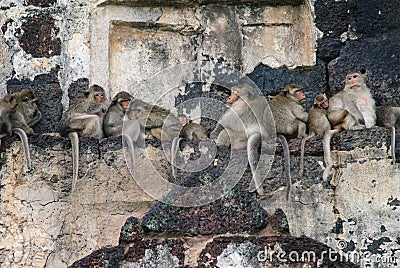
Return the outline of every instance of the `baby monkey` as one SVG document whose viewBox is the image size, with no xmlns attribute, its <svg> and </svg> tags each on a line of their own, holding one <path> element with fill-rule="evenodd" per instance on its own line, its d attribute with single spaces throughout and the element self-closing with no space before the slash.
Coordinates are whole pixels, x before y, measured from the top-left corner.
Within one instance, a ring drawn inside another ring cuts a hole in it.
<svg viewBox="0 0 400 268">
<path fill-rule="evenodd" d="M 301 144 L 300 165 L 299 176 L 303 176 L 304 164 L 304 157 L 305 145 L 306 141 L 310 139 L 316 135 L 324 135 L 324 157 L 326 163 L 326 157 L 331 154 L 325 150 L 329 149 L 329 143 L 326 149 L 325 142 L 326 144 L 325 134 L 331 130 L 331 125 L 328 119 L 327 114 L 327 110 L 329 107 L 329 103 L 328 99 L 325 94 L 319 92 L 314 99 L 314 104 L 310 109 L 308 113 L 309 115 L 308 119 L 309 135 L 303 138 Z"/>
</svg>

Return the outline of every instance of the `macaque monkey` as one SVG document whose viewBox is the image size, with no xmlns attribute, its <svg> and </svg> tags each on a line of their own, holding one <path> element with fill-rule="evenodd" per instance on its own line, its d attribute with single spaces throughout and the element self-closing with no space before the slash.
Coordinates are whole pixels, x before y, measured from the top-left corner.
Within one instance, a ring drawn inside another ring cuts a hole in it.
<svg viewBox="0 0 400 268">
<path fill-rule="evenodd" d="M 59 131 L 62 136 L 68 135 L 71 141 L 72 145 L 73 172 L 72 187 L 72 191 L 75 187 L 75 185 L 78 178 L 79 158 L 79 137 L 93 137 L 99 139 L 103 137 L 102 127 L 103 117 L 107 109 L 106 105 L 104 103 L 104 90 L 101 86 L 93 85 L 84 93 L 84 97 L 79 99 L 64 113 L 60 123 L 60 127 Z"/>
<path fill-rule="evenodd" d="M 183 128 L 182 127 L 181 135 L 185 140 L 190 141 L 198 142 L 199 141 L 208 138 L 208 136 L 207 132 L 203 126 L 199 124 L 192 122 L 187 116 L 183 114 L 179 114 L 178 116 L 178 120 L 179 120 Z"/>
<path fill-rule="evenodd" d="M 14 131 L 19 137 L 22 143 L 23 148 L 26 161 L 26 167 L 29 171 L 31 169 L 31 165 L 29 149 L 28 140 L 26 133 L 20 128 L 15 128 L 13 122 L 11 118 L 12 114 L 16 112 L 18 104 L 16 98 L 12 95 L 5 95 L 0 101 L 0 138 L 10 134 L 10 137 Z M 0 142 L 1 144 L 1 139 Z"/>
<path fill-rule="evenodd" d="M 129 116 L 127 117 L 125 116 L 130 105 L 130 103 L 133 98 L 128 92 L 122 91 L 115 95 L 104 117 L 103 126 L 103 131 L 105 135 L 109 137 L 114 136 L 123 136 L 123 140 L 126 143 L 130 160 L 130 170 L 133 174 L 134 170 L 134 152 L 133 141 L 136 141 L 136 139 L 132 139 L 131 131 L 132 125 L 132 120 Z M 137 123 L 137 120 L 134 121 Z"/>
<path fill-rule="evenodd" d="M 203 126 L 199 124 L 192 122 L 187 116 L 183 114 L 179 114 L 177 117 L 179 121 L 182 126 L 182 129 L 180 133 L 180 137 L 176 138 L 175 137 L 172 144 L 172 148 L 173 150 L 171 155 L 172 159 L 171 158 L 172 171 L 173 175 L 176 179 L 176 170 L 175 166 L 176 162 L 176 155 L 178 151 L 182 138 L 188 141 L 200 142 L 199 141 L 209 138 L 207 132 Z"/>
<path fill-rule="evenodd" d="M 180 140 L 179 136 L 182 128 L 181 124 L 177 117 L 168 110 L 156 105 L 152 105 L 136 98 L 131 101 L 128 113 L 130 120 L 125 123 L 126 125 L 129 121 L 129 129 L 137 129 L 137 123 L 140 127 L 140 133 L 136 133 L 132 130 L 130 135 L 153 137 L 163 142 L 168 141 L 172 141 L 171 147 L 170 158 L 173 176 L 176 177 L 176 171 L 175 167 L 176 163 L 176 155 L 179 149 L 179 144 Z"/>
<path fill-rule="evenodd" d="M 129 106 L 130 101 L 132 100 L 132 96 L 127 92 L 123 91 L 116 94 L 111 103 L 105 115 L 104 114 L 103 131 L 106 137 L 114 136 L 118 136 L 122 135 L 123 126 L 123 122 L 125 114 Z"/>
<path fill-rule="evenodd" d="M 23 91 L 12 94 L 17 102 L 16 111 L 11 114 L 11 119 L 13 123 L 13 128 L 20 128 L 25 132 L 29 134 L 35 133 L 31 127 L 37 124 L 40 120 L 42 116 L 37 104 L 37 99 L 32 90 L 23 90 Z"/>
<path fill-rule="evenodd" d="M 223 114 L 216 127 L 209 136 L 216 141 L 217 146 L 230 146 L 232 150 L 236 150 L 247 149 L 247 155 L 253 178 L 253 182 L 259 195 L 265 195 L 261 183 L 261 179 L 257 171 L 259 156 L 258 150 L 261 140 L 269 137 L 267 130 L 267 122 L 263 120 L 267 108 L 267 103 L 264 97 L 257 94 L 251 86 L 245 83 L 231 87 L 231 94 L 226 103 L 230 108 Z M 252 192 L 252 183 L 249 188 Z"/>
<path fill-rule="evenodd" d="M 324 171 L 324 175 L 323 177 L 325 182 L 327 177 L 332 166 L 330 152 L 330 141 L 333 134 L 339 132 L 336 130 L 331 130 L 331 125 L 327 117 L 327 110 L 329 106 L 329 101 L 325 94 L 320 93 L 315 97 L 313 106 L 310 109 L 308 113 L 309 114 L 308 123 L 309 131 L 309 135 L 302 139 L 301 147 L 300 162 L 299 176 L 303 176 L 304 164 L 304 154 L 305 146 L 305 142 L 316 135 L 323 135 L 324 137 L 323 141 L 324 155 L 324 160 L 327 166 Z"/>
<path fill-rule="evenodd" d="M 376 125 L 375 102 L 366 83 L 366 76 L 359 72 L 349 72 L 346 76 L 344 89 L 335 95 L 330 99 L 328 111 L 328 118 L 334 129 L 343 130 L 359 130 L 369 128 Z"/>
<path fill-rule="evenodd" d="M 376 113 L 377 117 L 377 125 L 391 129 L 391 137 L 392 135 L 391 144 L 391 151 L 393 162 L 394 164 L 396 160 L 395 153 L 395 146 L 396 132 L 396 128 L 400 128 L 400 102 L 399 100 L 388 103 L 387 103 L 381 106 L 377 107 Z"/>
<path fill-rule="evenodd" d="M 174 115 L 168 110 L 156 105 L 152 105 L 137 98 L 134 98 L 130 104 L 132 110 L 136 111 L 136 117 L 140 124 L 144 127 L 147 138 L 155 138 L 161 141 L 172 141 L 174 138 L 179 137 L 180 132 L 182 128 L 181 124 L 176 116 Z"/>
<path fill-rule="evenodd" d="M 25 156 L 26 160 L 26 166 L 29 171 L 31 169 L 31 165 L 29 149 L 28 140 L 26 133 L 31 134 L 35 133 L 31 127 L 37 124 L 40 120 L 42 115 L 38 108 L 37 104 L 37 100 L 32 90 L 23 90 L 14 94 L 5 96 L 2 100 L 1 106 L 5 107 L 10 112 L 6 112 L 8 119 L 1 117 L 1 120 L 5 120 L 6 122 L 7 133 L 11 135 L 10 128 L 20 137 L 22 143 Z"/>
<path fill-rule="evenodd" d="M 285 162 L 285 170 L 288 188 L 286 198 L 289 199 L 290 195 L 291 182 L 290 159 L 290 154 L 288 144 L 285 136 L 303 138 L 306 136 L 306 123 L 308 120 L 308 115 L 303 106 L 306 100 L 306 97 L 302 90 L 301 86 L 293 84 L 289 84 L 284 87 L 281 93 L 280 93 L 270 100 L 269 105 L 275 121 L 277 137 L 281 144 L 282 145 Z"/>
</svg>

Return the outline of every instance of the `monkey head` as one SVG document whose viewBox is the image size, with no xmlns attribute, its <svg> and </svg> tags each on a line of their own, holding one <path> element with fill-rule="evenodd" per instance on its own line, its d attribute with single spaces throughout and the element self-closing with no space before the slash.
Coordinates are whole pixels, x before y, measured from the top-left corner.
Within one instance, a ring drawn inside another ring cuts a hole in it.
<svg viewBox="0 0 400 268">
<path fill-rule="evenodd" d="M 185 114 L 179 114 L 177 117 L 182 126 L 184 126 L 189 123 L 190 119 L 189 121 L 188 115 L 187 117 Z"/>
<path fill-rule="evenodd" d="M 256 95 L 254 92 L 254 90 L 249 84 L 243 83 L 232 87 L 231 90 L 231 94 L 228 99 L 227 102 L 227 106 L 231 107 L 230 106 L 239 99 L 239 97 L 245 100 L 249 100 L 253 99 Z"/>
<path fill-rule="evenodd" d="M 118 93 L 117 93 L 113 99 L 111 105 L 115 105 L 118 103 L 123 110 L 125 111 L 128 109 L 129 105 L 129 104 L 133 98 L 128 92 L 122 91 Z"/>
<path fill-rule="evenodd" d="M 90 98 L 91 95 L 96 103 L 103 103 L 104 101 L 104 96 L 105 92 L 103 88 L 101 86 L 97 85 L 92 85 L 89 89 L 89 90 L 84 93 L 84 94 L 86 98 Z"/>
<path fill-rule="evenodd" d="M 314 106 L 315 106 L 322 109 L 328 109 L 329 105 L 329 103 L 328 99 L 325 94 L 321 93 L 317 94 L 314 100 Z"/>
<path fill-rule="evenodd" d="M 366 85 L 365 83 L 366 79 L 366 75 L 359 72 L 351 72 L 346 75 L 345 84 L 345 89 L 350 91 L 354 91 L 362 87 L 365 87 Z"/>
<path fill-rule="evenodd" d="M 15 112 L 16 110 L 17 105 L 17 101 L 13 95 L 7 95 L 5 96 L 4 96 L 1 102 L 1 104 L 5 106 L 6 108 L 10 110 L 10 112 Z"/>
<path fill-rule="evenodd" d="M 306 97 L 303 91 L 303 87 L 295 84 L 289 84 L 285 86 L 283 90 L 282 89 L 283 94 L 297 102 L 301 103 L 302 104 L 306 102 Z"/>
</svg>

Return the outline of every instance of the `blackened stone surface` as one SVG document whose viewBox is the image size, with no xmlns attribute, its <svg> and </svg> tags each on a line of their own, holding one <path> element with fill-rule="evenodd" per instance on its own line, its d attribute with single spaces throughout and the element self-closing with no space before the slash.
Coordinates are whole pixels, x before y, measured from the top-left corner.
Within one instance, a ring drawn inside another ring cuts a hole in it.
<svg viewBox="0 0 400 268">
<path fill-rule="evenodd" d="M 275 96 L 283 89 L 285 85 L 292 83 L 303 86 L 307 99 L 307 107 L 311 106 L 314 98 L 317 93 L 326 91 L 327 82 L 326 79 L 324 63 L 320 60 L 316 66 L 307 68 L 298 68 L 291 70 L 285 67 L 275 69 L 261 64 L 255 68 L 254 72 L 249 75 L 249 78 L 253 80 L 260 89 L 264 95 L 268 95 Z"/>
<path fill-rule="evenodd" d="M 353 41 L 347 41 L 338 58 L 329 63 L 329 82 L 330 88 L 333 94 L 343 89 L 345 77 L 348 72 L 365 69 L 368 79 L 367 84 L 378 104 L 400 98 L 400 75 L 399 71 L 400 55 L 400 44 L 390 39 L 381 37 L 365 38 Z M 400 27 L 398 33 L 400 37 Z"/>
<path fill-rule="evenodd" d="M 338 268 L 354 268 L 360 266 L 347 262 L 342 262 L 339 255 L 326 245 L 312 239 L 304 237 L 298 238 L 287 236 L 271 236 L 269 237 L 223 237 L 215 238 L 212 242 L 208 243 L 201 253 L 198 262 L 198 267 L 220 267 L 222 258 L 229 246 L 238 248 L 242 245 L 251 250 L 251 254 L 247 254 L 248 251 L 241 252 L 237 250 L 237 254 L 242 253 L 242 260 L 254 265 L 249 267 L 259 267 L 263 265 L 262 267 L 305 267 L 307 263 L 311 267 Z M 276 258 L 268 258 L 273 255 L 274 245 L 279 245 L 285 255 L 279 255 L 283 258 L 279 258 L 275 255 Z M 315 258 L 311 256 L 307 259 L 307 252 L 311 252 L 315 253 Z M 322 258 L 331 252 L 332 258 Z M 293 256 L 297 255 L 300 258 L 289 258 L 289 255 Z M 301 256 L 306 256 L 305 260 L 300 260 Z M 259 262 L 265 257 L 265 262 Z M 280 262 L 284 258 L 286 262 Z M 266 256 L 262 254 L 266 252 Z"/>
<path fill-rule="evenodd" d="M 119 264 L 120 260 L 123 259 L 124 253 L 124 249 L 121 247 L 106 247 L 99 250 L 95 251 L 86 257 L 73 263 L 69 268 L 85 268 L 102 267 L 106 267 L 115 268 L 120 267 Z"/>
<path fill-rule="evenodd" d="M 27 54 L 31 54 L 34 58 L 45 57 L 51 57 L 56 55 L 60 55 L 61 51 L 61 42 L 58 36 L 59 29 L 55 25 L 55 21 L 50 15 L 46 14 L 40 14 L 36 15 L 28 15 L 24 21 L 21 27 L 21 36 L 18 38 L 21 46 Z"/>
<path fill-rule="evenodd" d="M 26 79 L 21 80 L 13 79 L 7 81 L 7 93 L 13 93 L 21 91 L 25 89 L 31 89 L 37 97 L 37 103 L 42 114 L 42 118 L 37 125 L 33 126 L 33 130 L 37 133 L 45 133 L 58 132 L 58 127 L 62 114 L 62 105 L 61 101 L 62 97 L 62 91 L 57 77 L 59 69 L 52 69 L 50 73 L 36 76 L 33 81 Z"/>
<path fill-rule="evenodd" d="M 350 11 L 350 16 L 351 14 L 353 20 L 352 25 L 357 32 L 371 36 L 389 32 L 395 29 L 399 30 L 400 20 L 399 14 L 400 10 L 400 0 L 382 1 L 377 1 L 354 0 L 352 1 L 356 3 L 356 9 Z"/>
<path fill-rule="evenodd" d="M 120 232 L 119 243 L 120 245 L 132 242 L 139 240 L 141 240 L 143 236 L 143 231 L 141 227 L 140 222 L 138 218 L 132 216 L 127 219 Z"/>
<path fill-rule="evenodd" d="M 236 186 L 225 196 L 206 205 L 195 207 L 176 207 L 166 203 L 159 202 L 143 217 L 142 226 L 145 231 L 180 233 L 192 235 L 198 235 L 232 233 L 246 233 L 254 231 L 264 227 L 267 213 L 248 193 Z M 188 187 L 194 187 L 204 185 L 212 181 L 220 175 L 210 167 L 204 171 L 190 174 L 179 184 Z M 174 198 L 172 190 L 163 201 L 165 201 L 169 198 Z"/>
<path fill-rule="evenodd" d="M 84 92 L 88 90 L 89 86 L 89 80 L 86 78 L 81 78 L 71 83 L 71 84 L 68 89 L 68 95 L 70 104 L 74 103 L 74 102 L 77 98 L 84 97 Z"/>
<path fill-rule="evenodd" d="M 350 11 L 354 12 L 356 5 L 355 0 L 345 1 L 338 1 L 322 0 L 318 0 L 315 4 L 315 13 L 316 17 L 315 22 L 316 26 L 323 32 L 325 37 L 339 37 L 342 33 L 347 31 L 349 25 L 352 21 Z"/>
<path fill-rule="evenodd" d="M 49 7 L 55 4 L 56 2 L 56 0 L 26 0 L 26 4 L 29 5 L 31 5 L 39 7 Z"/>
</svg>

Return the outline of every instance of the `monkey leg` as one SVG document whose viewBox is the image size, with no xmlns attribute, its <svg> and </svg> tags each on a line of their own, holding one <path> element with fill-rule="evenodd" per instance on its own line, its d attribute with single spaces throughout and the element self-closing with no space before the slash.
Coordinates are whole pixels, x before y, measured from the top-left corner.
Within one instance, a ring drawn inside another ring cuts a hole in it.
<svg viewBox="0 0 400 268">
<path fill-rule="evenodd" d="M 73 191 L 75 188 L 76 183 L 78 179 L 79 161 L 79 138 L 77 132 L 72 132 L 68 134 L 68 135 L 71 141 L 72 149 L 72 154 L 73 170 L 73 174 L 71 191 Z"/>
<path fill-rule="evenodd" d="M 31 162 L 29 148 L 28 139 L 26 134 L 22 129 L 18 128 L 14 128 L 13 130 L 19 137 L 22 143 L 23 148 L 26 161 L 26 167 L 29 171 L 31 168 Z"/>
<path fill-rule="evenodd" d="M 82 120 L 82 126 L 83 126 L 81 134 L 82 137 L 92 137 L 100 139 L 103 138 L 102 126 L 98 117 L 99 116 L 93 115 L 88 118 L 84 120 Z"/>
<path fill-rule="evenodd" d="M 249 137 L 247 144 L 247 151 L 248 161 L 251 169 L 252 175 L 252 181 L 249 186 L 249 191 L 252 192 L 257 189 L 257 193 L 261 196 L 265 194 L 264 193 L 262 185 L 262 179 L 259 170 L 258 165 L 260 156 L 258 152 L 258 149 L 260 145 L 261 141 L 261 134 L 254 134 Z"/>
<path fill-rule="evenodd" d="M 288 201 L 290 197 L 291 183 L 292 185 L 291 178 L 290 159 L 290 155 L 289 148 L 286 138 L 281 134 L 278 134 L 277 137 L 282 146 L 283 150 L 284 159 L 285 163 L 285 175 L 287 182 L 287 191 L 286 198 Z"/>
<path fill-rule="evenodd" d="M 182 139 L 183 138 L 175 137 L 172 142 L 171 149 L 171 164 L 173 177 L 176 178 L 177 173 L 176 164 L 177 161 L 176 161 L 178 150 L 179 152 L 180 141 L 181 143 Z"/>
<path fill-rule="evenodd" d="M 309 135 L 307 136 L 302 139 L 301 144 L 300 161 L 299 176 L 301 177 L 303 176 L 304 166 L 304 157 L 305 145 L 306 141 L 310 139 L 315 136 L 315 133 L 313 132 Z"/>
</svg>

